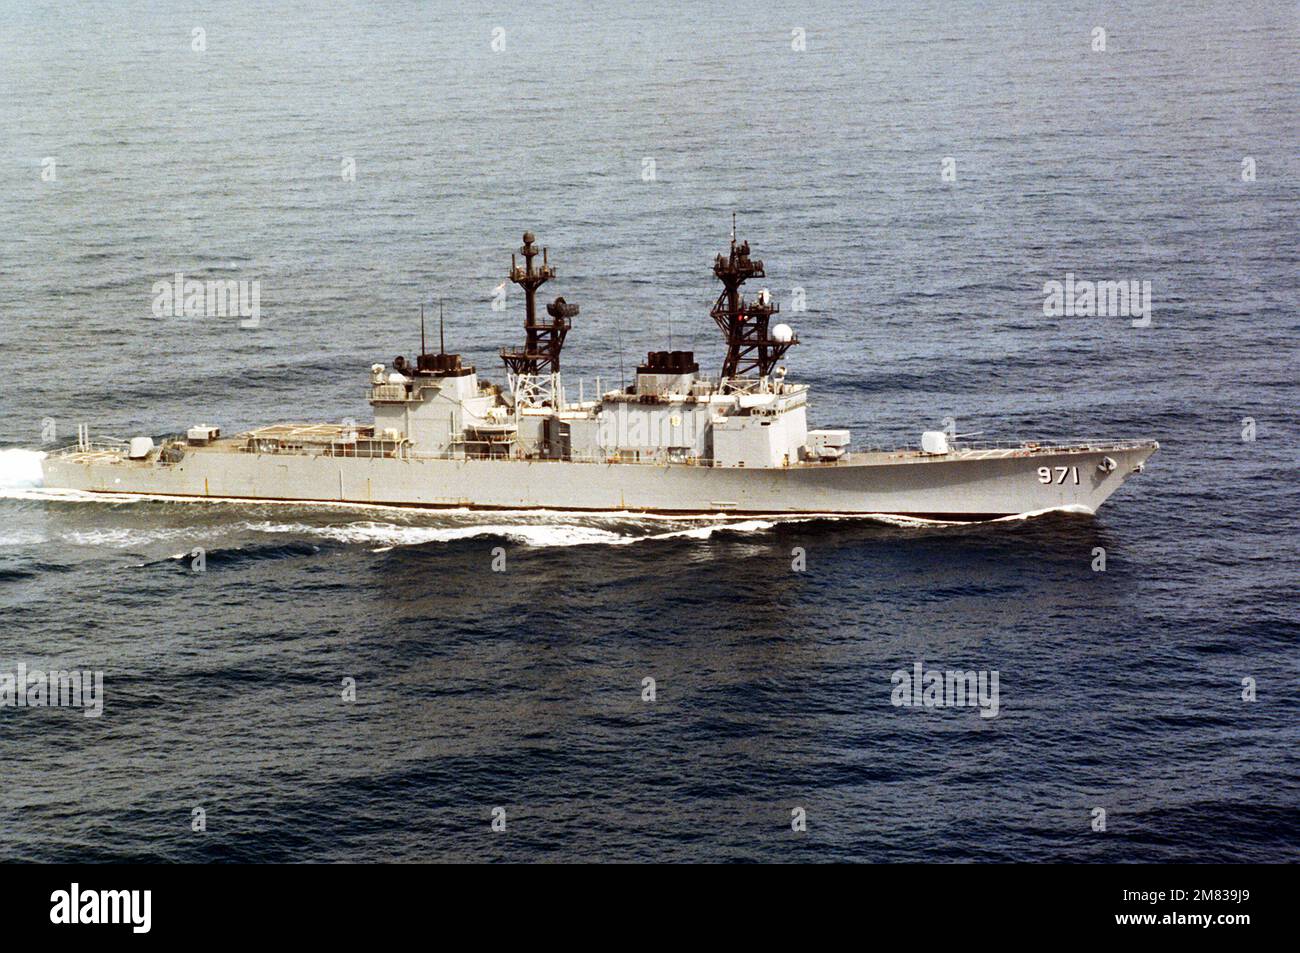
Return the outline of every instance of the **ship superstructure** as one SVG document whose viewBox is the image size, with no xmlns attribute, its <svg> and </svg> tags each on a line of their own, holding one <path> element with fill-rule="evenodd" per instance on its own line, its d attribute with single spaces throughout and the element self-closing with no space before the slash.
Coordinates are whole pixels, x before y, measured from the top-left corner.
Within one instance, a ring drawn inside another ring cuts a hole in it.
<svg viewBox="0 0 1300 953">
<path fill-rule="evenodd" d="M 84 431 L 76 446 L 46 459 L 46 484 L 100 492 L 468 507 L 615 510 L 673 513 L 888 513 L 940 519 L 978 519 L 1063 507 L 1093 510 L 1156 450 L 1154 441 L 1090 441 L 1062 446 L 960 447 L 939 431 L 924 434 L 920 448 L 852 454 L 847 429 L 808 429 L 809 385 L 790 381 L 781 362 L 798 340 L 790 326 L 772 323 L 779 306 L 765 288 L 748 300 L 742 291 L 746 280 L 765 277 L 764 267 L 732 233 L 729 250 L 714 260 L 713 273 L 723 287 L 710 314 L 723 335 L 726 350 L 718 377 L 704 375 L 692 351 L 649 351 L 630 385 L 571 399 L 561 372 L 562 352 L 580 307 L 559 296 L 539 310 L 536 292 L 557 275 L 547 252 L 528 231 L 507 276 L 524 291 L 524 345 L 500 349 L 508 386 L 479 381 L 476 369 L 440 344 L 437 353 L 423 347 L 413 364 L 402 357 L 370 368 L 368 391 L 374 424 L 279 424 L 224 438 L 216 426 L 200 425 L 156 447 L 150 438 L 136 438 L 126 447 L 95 448 Z"/>
<path fill-rule="evenodd" d="M 541 311 L 536 300 L 537 289 L 556 274 L 546 249 L 538 250 L 532 232 L 524 234 L 523 268 L 513 261 L 508 277 L 522 288 L 525 299 L 524 346 L 501 348 L 508 389 L 479 381 L 476 369 L 454 353 L 421 353 L 413 364 L 399 356 L 390 370 L 381 364 L 372 365 L 368 400 L 373 409 L 374 426 L 341 433 L 315 432 L 317 439 L 329 438 L 328 451 L 373 456 L 513 459 L 763 468 L 789 466 L 800 461 L 836 459 L 847 446 L 848 431 L 807 431 L 807 385 L 790 383 L 776 362 L 797 340 L 787 325 L 767 326 L 777 307 L 765 289 L 753 303 L 740 296 L 739 287 L 748 277 L 763 276 L 762 263 L 750 259 L 748 244 L 732 242 L 728 257 L 719 256 L 714 268 L 725 289 L 712 313 L 727 338 L 727 354 L 720 379 L 702 376 L 692 351 L 652 351 L 636 369 L 633 385 L 605 392 L 592 399 L 569 400 L 561 372 L 562 349 L 579 307 L 558 296 Z M 298 452 L 314 437 L 311 429 L 274 427 L 253 431 L 246 438 L 257 452 Z"/>
</svg>

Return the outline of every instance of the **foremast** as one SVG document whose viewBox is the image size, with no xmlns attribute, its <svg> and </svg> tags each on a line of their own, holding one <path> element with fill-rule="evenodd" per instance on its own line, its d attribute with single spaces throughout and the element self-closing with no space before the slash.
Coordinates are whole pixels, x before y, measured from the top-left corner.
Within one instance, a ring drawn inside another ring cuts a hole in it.
<svg viewBox="0 0 1300 953">
<path fill-rule="evenodd" d="M 525 342 L 523 348 L 501 348 L 500 355 L 506 368 L 510 386 L 516 405 L 529 406 L 549 405 L 557 408 L 562 392 L 560 380 L 561 353 L 574 316 L 579 313 L 579 305 L 567 303 L 563 297 L 556 297 L 546 308 L 546 320 L 538 317 L 536 299 L 537 290 L 557 273 L 549 264 L 547 248 L 541 248 L 541 266 L 533 264 L 538 252 L 533 232 L 528 231 L 523 234 L 523 244 L 518 253 L 523 255 L 525 262 L 522 268 L 518 265 L 517 256 L 513 254 L 508 279 L 523 289 L 525 296 Z"/>
</svg>

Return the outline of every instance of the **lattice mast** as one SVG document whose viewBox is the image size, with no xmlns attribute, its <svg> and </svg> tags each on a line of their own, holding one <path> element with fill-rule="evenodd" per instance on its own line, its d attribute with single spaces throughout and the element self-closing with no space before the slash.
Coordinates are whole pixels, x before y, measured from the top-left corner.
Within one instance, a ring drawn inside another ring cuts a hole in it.
<svg viewBox="0 0 1300 953">
<path fill-rule="evenodd" d="M 524 289 L 526 303 L 525 328 L 525 344 L 523 348 L 501 348 L 500 355 L 508 371 L 514 376 L 527 375 L 554 374 L 560 371 L 560 357 L 566 336 L 571 327 L 571 319 L 579 313 L 577 304 L 568 304 L 562 296 L 546 306 L 547 320 L 538 320 L 536 305 L 536 293 L 538 288 L 555 275 L 555 267 L 549 266 L 547 248 L 541 250 L 542 264 L 538 267 L 533 264 L 538 253 L 533 232 L 525 232 L 520 253 L 525 257 L 525 266 L 520 268 L 513 253 L 509 279 Z"/>
<path fill-rule="evenodd" d="M 713 268 L 714 274 L 723 283 L 723 289 L 710 313 L 725 337 L 727 348 L 721 375 L 723 380 L 739 377 L 756 370 L 761 378 L 767 376 L 790 347 L 799 342 L 793 335 L 783 340 L 774 339 L 769 332 L 770 316 L 779 312 L 779 307 L 766 292 L 761 292 L 757 301 L 748 301 L 740 294 L 740 286 L 748 279 L 765 277 L 762 261 L 751 258 L 748 242 L 736 243 L 734 220 L 729 254 L 716 256 Z"/>
</svg>

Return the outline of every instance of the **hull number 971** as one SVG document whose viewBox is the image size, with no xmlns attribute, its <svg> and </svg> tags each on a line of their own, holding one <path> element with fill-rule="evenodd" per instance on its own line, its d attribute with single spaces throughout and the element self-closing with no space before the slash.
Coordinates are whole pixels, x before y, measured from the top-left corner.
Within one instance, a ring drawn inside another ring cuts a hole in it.
<svg viewBox="0 0 1300 953">
<path fill-rule="evenodd" d="M 1064 484 L 1069 481 L 1076 485 L 1081 484 L 1078 466 L 1062 466 L 1050 467 L 1044 466 L 1037 469 L 1038 479 L 1041 484 Z"/>
</svg>

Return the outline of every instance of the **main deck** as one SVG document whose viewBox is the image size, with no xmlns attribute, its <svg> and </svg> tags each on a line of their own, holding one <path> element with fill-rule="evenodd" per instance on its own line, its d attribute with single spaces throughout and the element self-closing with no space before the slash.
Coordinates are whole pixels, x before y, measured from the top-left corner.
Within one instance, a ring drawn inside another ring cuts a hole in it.
<svg viewBox="0 0 1300 953">
<path fill-rule="evenodd" d="M 289 455 L 317 457 L 455 460 L 502 459 L 497 455 L 464 452 L 426 452 L 395 441 L 375 440 L 372 428 L 332 423 L 282 423 L 258 428 L 198 446 L 184 445 L 184 454 L 220 454 Z M 750 469 L 791 470 L 896 465 L 904 463 L 1005 460 L 1091 452 L 1106 453 L 1158 447 L 1152 440 L 1129 440 L 1081 439 L 1057 443 L 1024 442 L 1018 445 L 976 445 L 953 443 L 946 454 L 931 454 L 916 448 L 871 448 L 848 452 L 834 461 L 796 460 L 783 467 Z M 708 459 L 677 462 L 634 460 L 612 455 L 567 457 L 563 462 L 649 467 L 713 467 Z M 55 452 L 84 463 L 107 463 L 125 459 L 125 447 L 102 445 L 84 449 L 75 445 Z M 522 456 L 513 459 L 528 460 Z"/>
</svg>

